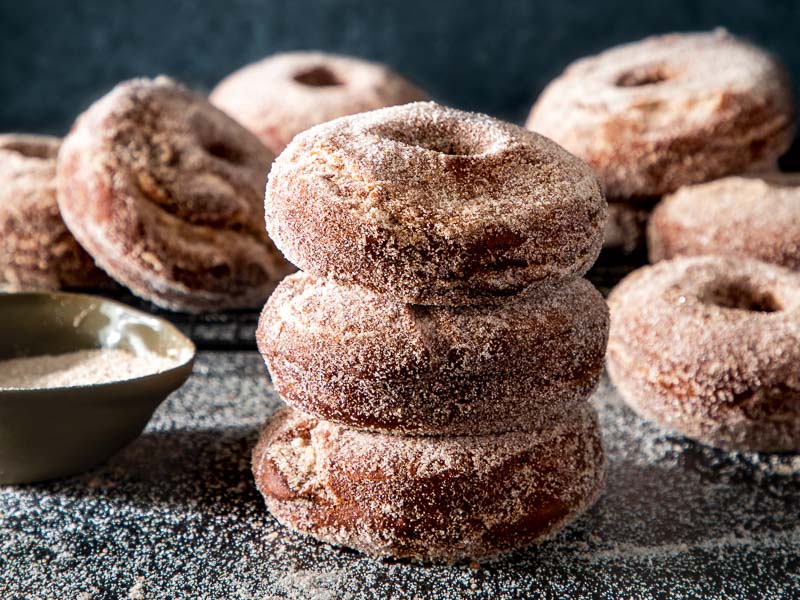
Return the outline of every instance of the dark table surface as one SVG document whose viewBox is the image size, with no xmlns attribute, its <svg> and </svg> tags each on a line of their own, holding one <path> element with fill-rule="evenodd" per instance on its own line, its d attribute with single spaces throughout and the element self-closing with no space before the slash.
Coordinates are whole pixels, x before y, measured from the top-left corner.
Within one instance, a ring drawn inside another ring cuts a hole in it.
<svg viewBox="0 0 800 600">
<path fill-rule="evenodd" d="M 255 489 L 249 469 L 249 453 L 262 422 L 279 404 L 256 352 L 202 352 L 190 382 L 162 405 L 143 435 L 105 465 L 85 475 L 58 482 L 0 488 L 0 598 L 444 598 L 597 597 L 652 598 L 800 598 L 800 455 L 744 455 L 713 451 L 651 427 L 627 410 L 605 380 L 592 400 L 600 412 L 610 467 L 606 490 L 596 506 L 552 540 L 482 567 L 422 567 L 400 562 L 376 562 L 351 551 L 334 548 L 287 531 L 272 519 Z"/>
</svg>

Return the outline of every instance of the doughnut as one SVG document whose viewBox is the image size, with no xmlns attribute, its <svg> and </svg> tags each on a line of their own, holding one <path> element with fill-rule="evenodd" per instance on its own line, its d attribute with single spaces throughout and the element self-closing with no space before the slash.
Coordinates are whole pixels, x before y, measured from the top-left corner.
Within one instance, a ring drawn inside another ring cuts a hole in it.
<svg viewBox="0 0 800 600">
<path fill-rule="evenodd" d="M 685 185 L 706 181 L 772 163 L 791 146 L 795 124 L 794 105 L 789 78 L 782 66 L 770 54 L 737 38 L 720 28 L 711 32 L 661 35 L 620 46 L 571 64 L 562 75 L 548 85 L 532 109 L 526 126 L 551 138 L 588 163 L 596 171 L 609 199 L 629 199 L 661 196 Z"/>
<path fill-rule="evenodd" d="M 427 94 L 386 66 L 354 58 L 316 52 L 288 52 L 274 55 L 238 70 L 221 81 L 209 96 L 211 103 L 235 118 L 252 132 L 276 154 L 280 153 L 295 135 L 315 125 L 340 117 L 389 106 L 427 99 Z"/>
<path fill-rule="evenodd" d="M 546 287 L 583 275 L 599 254 L 607 206 L 591 169 L 547 138 L 487 116 L 446 108 L 433 103 L 414 103 L 336 119 L 299 134 L 273 164 L 266 192 L 267 228 L 279 249 L 302 270 L 342 282 L 356 284 L 400 302 L 427 305 L 459 305 L 484 303 L 519 293 L 530 286 Z"/>
<path fill-rule="evenodd" d="M 393 433 L 451 435 L 484 434 L 545 427 L 590 396 L 600 379 L 603 370 L 608 328 L 607 306 L 600 293 L 585 279 L 575 280 L 549 294 L 524 294 L 493 305 L 446 307 L 401 304 L 354 286 L 346 286 L 302 272 L 285 278 L 265 305 L 256 336 L 277 393 L 290 405 L 318 417 L 352 427 Z"/>
<path fill-rule="evenodd" d="M 652 207 L 641 202 L 608 201 L 608 219 L 605 227 L 603 245 L 603 250 L 619 250 L 626 254 L 630 254 L 641 248 L 645 248 L 646 240 L 646 229 L 648 220 L 651 213 Z"/>
<path fill-rule="evenodd" d="M 170 309 L 194 312 L 260 307 L 278 280 L 292 270 L 271 242 L 264 229 L 262 196 L 272 155 L 254 136 L 198 95 L 161 76 L 154 80 L 136 79 L 118 85 L 81 115 L 64 141 L 59 154 L 57 176 L 59 208 L 69 229 L 106 272 L 144 299 Z"/>
<path fill-rule="evenodd" d="M 444 437 L 398 436 L 350 429 L 288 409 L 279 410 L 267 423 L 252 454 L 254 478 L 274 518 L 288 527 L 328 543 L 353 548 L 374 557 L 396 557 L 414 561 L 452 563 L 470 559 L 488 559 L 544 539 L 574 519 L 597 499 L 603 484 L 606 466 L 596 414 L 587 403 L 549 428 L 536 433 L 515 432 L 498 435 Z"/>
<path fill-rule="evenodd" d="M 609 375 L 627 403 L 644 418 L 705 444 L 731 450 L 756 451 L 795 451 L 800 449 L 800 274 L 759 261 L 711 256 L 677 258 L 640 269 L 626 278 L 610 295 L 611 325 L 607 359 Z"/>
<path fill-rule="evenodd" d="M 780 265 L 800 272 L 800 174 L 770 174 L 757 177 L 731 177 L 683 188 L 664 199 L 655 210 L 648 231 L 648 243 L 651 262 L 682 256 L 708 254 L 744 258 L 752 258 Z"/>
<path fill-rule="evenodd" d="M 0 291 L 9 292 L 37 289 L 54 290 L 65 288 L 106 288 L 112 285 L 111 280 L 100 270 L 67 229 L 59 213 L 56 197 L 56 158 L 61 140 L 50 136 L 15 134 L 1 134 L 0 139 Z"/>
</svg>

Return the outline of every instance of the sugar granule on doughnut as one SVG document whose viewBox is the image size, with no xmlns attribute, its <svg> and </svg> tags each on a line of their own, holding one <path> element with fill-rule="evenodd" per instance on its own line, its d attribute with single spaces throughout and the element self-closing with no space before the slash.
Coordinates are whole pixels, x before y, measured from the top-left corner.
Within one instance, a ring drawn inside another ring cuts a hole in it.
<svg viewBox="0 0 800 600">
<path fill-rule="evenodd" d="M 648 246 L 651 263 L 678 256 L 710 254 L 725 256 L 757 259 L 800 271 L 800 174 L 784 174 L 776 173 L 752 177 L 732 177 L 683 188 L 663 200 L 654 211 L 648 230 Z"/>
<path fill-rule="evenodd" d="M 550 428 L 538 432 L 480 436 L 435 437 L 385 435 L 349 429 L 285 408 L 268 420 L 253 454 L 254 477 L 271 513 L 284 525 L 328 543 L 353 548 L 372 556 L 406 558 L 414 561 L 451 563 L 469 559 L 489 559 L 546 538 L 571 521 L 594 502 L 602 489 L 606 466 L 596 414 L 586 403 Z"/>
<path fill-rule="evenodd" d="M 38 289 L 87 288 L 109 287 L 113 283 L 95 264 L 91 258 L 68 231 L 60 215 L 56 198 L 56 158 L 61 140 L 50 136 L 15 134 L 2 134 L 0 138 L 0 291 L 17 291 Z"/>
<path fill-rule="evenodd" d="M 773 163 L 791 144 L 796 119 L 789 76 L 772 55 L 719 29 L 710 32 L 661 35 L 620 46 L 571 64 L 561 76 L 548 85 L 532 109 L 526 126 L 551 138 L 587 162 L 596 171 L 609 198 L 628 199 L 663 195 L 689 185 L 744 171 L 753 165 Z"/>
<path fill-rule="evenodd" d="M 349 57 L 317 52 L 289 52 L 274 55 L 238 70 L 221 81 L 209 96 L 210 101 L 252 131 L 269 148 L 276 154 L 280 153 L 295 135 L 313 126 L 339 117 L 405 103 L 427 99 L 427 95 L 416 86 L 384 65 Z"/>
<path fill-rule="evenodd" d="M 795 451 L 800 449 L 800 274 L 759 261 L 707 256 L 674 259 L 638 270 L 625 279 L 610 295 L 611 325 L 607 359 L 609 374 L 626 402 L 643 417 L 703 443 L 732 450 L 765 451 Z"/>
<path fill-rule="evenodd" d="M 278 246 L 291 261 L 309 273 L 359 285 L 399 301 L 417 304 L 456 305 L 482 303 L 518 293 L 530 286 L 547 286 L 583 275 L 599 254 L 607 206 L 591 169 L 548 139 L 488 116 L 446 108 L 433 103 L 415 103 L 337 119 L 299 134 L 273 164 L 266 193 L 267 228 Z"/>
<path fill-rule="evenodd" d="M 141 297 L 168 308 L 192 312 L 260 306 L 279 279 L 292 270 L 268 238 L 263 225 L 263 189 L 272 155 L 254 136 L 200 96 L 162 76 L 156 80 L 138 79 L 120 84 L 81 115 L 61 147 L 58 164 L 58 203 L 67 226 L 102 268 Z"/>
<path fill-rule="evenodd" d="M 548 294 L 523 294 L 492 305 L 453 307 L 423 306 L 397 303 L 354 286 L 346 286 L 299 272 L 283 280 L 265 306 L 257 332 L 258 346 L 266 361 L 276 390 L 288 404 L 321 418 L 351 427 L 407 434 L 459 435 L 492 433 L 546 427 L 593 393 L 603 371 L 609 312 L 601 295 L 589 282 L 580 278 Z"/>
</svg>

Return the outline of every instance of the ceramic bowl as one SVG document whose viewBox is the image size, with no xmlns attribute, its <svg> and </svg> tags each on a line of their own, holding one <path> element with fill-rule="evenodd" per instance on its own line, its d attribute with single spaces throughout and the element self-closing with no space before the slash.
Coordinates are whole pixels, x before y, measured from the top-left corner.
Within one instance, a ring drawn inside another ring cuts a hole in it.
<svg viewBox="0 0 800 600">
<path fill-rule="evenodd" d="M 41 389 L 18 389 L 0 388 L 0 483 L 25 483 L 70 476 L 87 470 L 101 463 L 135 439 L 142 431 L 157 407 L 168 395 L 183 384 L 192 371 L 195 349 L 191 341 L 167 321 L 101 297 L 81 294 L 36 292 L 32 293 L 0 294 L 0 360 L 27 356 L 52 355 L 89 349 L 110 348 L 125 349 L 137 354 L 152 353 L 174 360 L 174 368 L 132 379 L 87 385 Z"/>
</svg>

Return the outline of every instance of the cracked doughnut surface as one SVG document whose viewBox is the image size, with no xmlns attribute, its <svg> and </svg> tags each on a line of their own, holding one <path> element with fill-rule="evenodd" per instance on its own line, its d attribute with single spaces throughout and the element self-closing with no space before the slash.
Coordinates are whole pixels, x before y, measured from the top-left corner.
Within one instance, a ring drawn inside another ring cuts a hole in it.
<svg viewBox="0 0 800 600">
<path fill-rule="evenodd" d="M 800 175 L 773 173 L 750 177 L 730 177 L 703 184 L 682 188 L 662 201 L 655 210 L 648 228 L 648 246 L 651 262 L 682 256 L 707 254 L 757 259 L 800 271 Z"/>
<path fill-rule="evenodd" d="M 414 561 L 451 563 L 469 559 L 488 559 L 544 539 L 574 519 L 597 499 L 603 484 L 606 467 L 596 413 L 586 403 L 553 426 L 538 433 L 508 433 L 500 435 L 445 437 L 398 436 L 353 430 L 288 409 L 280 410 L 269 419 L 252 454 L 255 481 L 273 515 L 284 525 L 329 543 L 349 547 L 373 556 L 406 558 Z"/>
<path fill-rule="evenodd" d="M 762 451 L 795 451 L 800 449 L 800 274 L 759 261 L 706 256 L 673 259 L 640 269 L 626 278 L 610 295 L 611 324 L 607 360 L 609 375 L 628 404 L 639 414 L 663 426 L 710 445 L 733 450 Z"/>
<path fill-rule="evenodd" d="M 592 394 L 602 373 L 608 329 L 608 311 L 601 294 L 587 281 L 580 278 L 548 294 L 522 294 L 493 305 L 446 307 L 400 304 L 354 286 L 347 286 L 299 272 L 283 280 L 265 306 L 256 335 L 260 351 L 265 358 L 276 390 L 287 403 L 301 410 L 350 427 L 406 434 L 460 435 L 494 433 L 548 427 Z"/>
<path fill-rule="evenodd" d="M 58 201 L 66 225 L 106 272 L 142 297 L 167 308 L 195 312 L 260 306 L 279 279 L 292 270 L 268 238 L 263 226 L 263 189 L 272 155 L 253 135 L 196 94 L 162 76 L 154 80 L 138 79 L 120 84 L 81 115 L 64 141 L 58 160 Z"/>
<path fill-rule="evenodd" d="M 587 165 L 542 136 L 484 115 L 464 112 L 430 103 L 414 103 L 337 119 L 300 133 L 272 165 L 266 195 L 267 228 L 281 251 L 302 270 L 342 282 L 357 284 L 398 301 L 427 305 L 456 305 L 484 303 L 521 292 L 528 287 L 549 287 L 583 275 L 599 254 L 607 208 L 595 177 Z"/>
<path fill-rule="evenodd" d="M 531 111 L 526 127 L 550 137 L 587 162 L 596 171 L 608 197 L 623 199 L 646 198 L 673 192 L 683 185 L 697 183 L 744 171 L 758 165 L 772 164 L 791 145 L 795 124 L 795 109 L 788 75 L 773 56 L 719 28 L 711 32 L 661 35 L 613 48 L 598 55 L 576 61 L 545 89 Z"/>
<path fill-rule="evenodd" d="M 285 148 L 295 135 L 313 126 L 339 117 L 405 103 L 427 99 L 427 94 L 407 80 L 383 65 L 349 57 L 316 52 L 289 52 L 274 55 L 238 70 L 221 81 L 209 96 L 210 101 L 252 131 L 269 148 L 277 155 Z"/>
<path fill-rule="evenodd" d="M 9 292 L 39 289 L 55 290 L 65 288 L 105 288 L 113 285 L 109 278 L 103 273 L 67 229 L 60 215 L 56 198 L 56 158 L 61 139 L 38 135 L 4 134 L 0 136 L 0 290 Z"/>
</svg>

